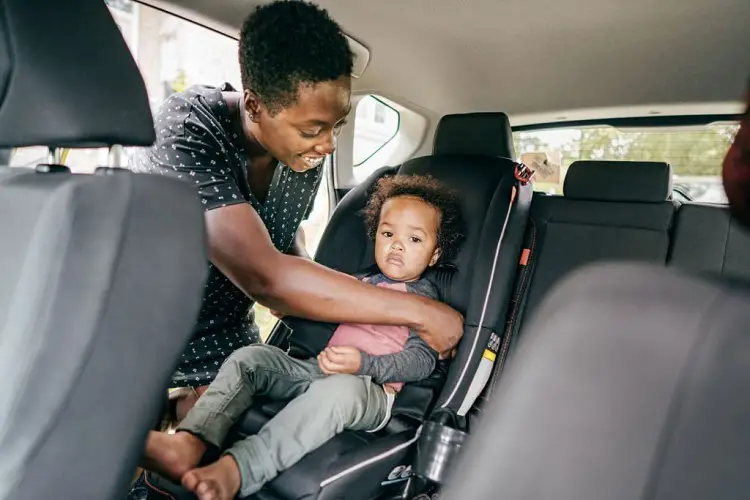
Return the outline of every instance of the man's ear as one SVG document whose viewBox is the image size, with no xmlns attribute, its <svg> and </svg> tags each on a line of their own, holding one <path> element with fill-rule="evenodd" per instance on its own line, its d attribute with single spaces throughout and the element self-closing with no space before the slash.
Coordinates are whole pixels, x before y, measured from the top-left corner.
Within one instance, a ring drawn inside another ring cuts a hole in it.
<svg viewBox="0 0 750 500">
<path fill-rule="evenodd" d="M 243 97 L 243 103 L 245 111 L 248 115 L 249 119 L 254 122 L 257 122 L 259 116 L 262 111 L 263 106 L 258 96 L 251 90 L 244 90 Z"/>
<path fill-rule="evenodd" d="M 440 258 L 441 254 L 441 250 L 438 246 L 435 250 L 429 264 L 429 267 L 436 265 Z"/>
</svg>

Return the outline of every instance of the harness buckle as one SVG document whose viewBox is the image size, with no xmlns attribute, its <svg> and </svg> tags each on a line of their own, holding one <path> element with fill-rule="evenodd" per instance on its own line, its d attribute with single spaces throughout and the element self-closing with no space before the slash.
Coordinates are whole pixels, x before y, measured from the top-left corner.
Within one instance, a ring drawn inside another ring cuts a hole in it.
<svg viewBox="0 0 750 500">
<path fill-rule="evenodd" d="M 529 183 L 533 178 L 536 172 L 528 167 L 524 164 L 520 162 L 515 163 L 514 177 L 521 185 L 525 185 Z"/>
</svg>

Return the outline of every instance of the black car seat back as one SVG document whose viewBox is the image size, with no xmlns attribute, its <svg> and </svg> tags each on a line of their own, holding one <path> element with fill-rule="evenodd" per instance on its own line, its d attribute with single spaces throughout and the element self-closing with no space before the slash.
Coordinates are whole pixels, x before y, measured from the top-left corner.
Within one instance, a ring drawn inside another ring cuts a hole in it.
<svg viewBox="0 0 750 500">
<path fill-rule="evenodd" d="M 750 280 L 750 231 L 732 216 L 728 207 L 716 205 L 703 205 L 692 203 L 683 203 L 676 214 L 674 236 L 668 264 L 680 269 L 715 274 L 726 278 Z"/>
<path fill-rule="evenodd" d="M 191 186 L 163 178 L 134 175 L 122 169 L 101 168 L 96 175 L 74 175 L 60 165 L 27 169 L 0 168 L 0 356 L 0 374 L 7 385 L 0 398 L 0 499 L 40 500 L 58 497 L 113 498 L 124 496 L 141 452 L 146 433 L 155 423 L 174 364 L 189 337 L 200 303 L 207 258 L 201 206 Z M 42 0 L 5 0 L 0 7 L 0 147 L 39 145 L 52 147 L 133 146 L 151 144 L 154 134 L 146 90 L 130 53 L 105 4 L 99 0 L 46 1 Z"/>
<path fill-rule="evenodd" d="M 746 284 L 722 282 L 716 277 L 697 277 L 658 265 L 630 264 L 601 264 L 578 271 L 558 285 L 534 315 L 482 421 L 476 439 L 470 442 L 441 499 L 500 498 L 511 500 L 550 498 L 562 500 L 597 499 L 628 500 L 646 498 L 656 500 L 740 499 L 750 496 L 748 468 L 750 401 L 744 395 L 750 380 L 750 334 L 750 290 Z"/>
<path fill-rule="evenodd" d="M 625 260 L 666 264 L 668 256 L 677 203 L 671 200 L 672 170 L 670 165 L 660 162 L 576 161 L 569 166 L 564 185 L 564 195 L 549 195 L 539 192 L 534 193 L 529 224 L 524 240 L 525 266 L 520 270 L 517 291 L 503 336 L 505 341 L 504 354 L 494 367 L 491 380 L 475 409 L 481 410 L 483 403 L 491 397 L 504 368 L 505 361 L 511 356 L 518 338 L 526 332 L 525 319 L 535 311 L 550 289 L 563 277 L 581 267 L 596 262 Z"/>
<path fill-rule="evenodd" d="M 655 162 L 583 161 L 577 161 L 570 166 L 565 180 L 563 196 L 552 196 L 535 193 L 531 212 L 532 228 L 535 234 L 536 247 L 533 257 L 533 273 L 526 303 L 526 314 L 532 313 L 548 290 L 563 276 L 586 264 L 606 260 L 632 260 L 665 264 L 669 250 L 671 230 L 677 205 L 671 201 L 672 170 L 669 164 Z"/>
</svg>

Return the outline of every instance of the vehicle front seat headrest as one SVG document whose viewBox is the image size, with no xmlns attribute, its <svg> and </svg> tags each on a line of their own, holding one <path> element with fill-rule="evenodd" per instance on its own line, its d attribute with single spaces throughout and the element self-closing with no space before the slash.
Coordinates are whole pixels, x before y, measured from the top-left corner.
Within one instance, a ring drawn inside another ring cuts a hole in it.
<svg viewBox="0 0 750 500">
<path fill-rule="evenodd" d="M 3 0 L 0 10 L 1 35 L 0 45 L 0 147 L 16 147 L 42 145 L 53 147 L 102 147 L 112 145 L 145 146 L 154 143 L 155 135 L 148 98 L 142 78 L 117 26 L 103 1 L 70 0 L 53 2 L 46 0 Z"/>
<path fill-rule="evenodd" d="M 511 127 L 507 115 L 501 112 L 484 112 L 480 113 L 455 114 L 443 116 L 440 121 L 435 132 L 433 155 L 458 154 L 484 155 L 486 156 L 508 158 L 512 160 L 516 159 Z"/>
</svg>

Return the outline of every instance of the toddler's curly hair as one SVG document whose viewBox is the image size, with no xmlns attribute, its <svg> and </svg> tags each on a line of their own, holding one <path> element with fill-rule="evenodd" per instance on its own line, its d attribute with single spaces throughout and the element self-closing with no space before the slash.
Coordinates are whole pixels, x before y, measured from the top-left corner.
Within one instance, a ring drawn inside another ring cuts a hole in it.
<svg viewBox="0 0 750 500">
<path fill-rule="evenodd" d="M 364 217 L 369 236 L 374 240 L 377 234 L 380 216 L 383 205 L 388 199 L 403 196 L 413 197 L 421 200 L 437 209 L 440 213 L 440 221 L 437 232 L 438 247 L 441 251 L 440 263 L 454 258 L 464 238 L 464 221 L 462 216 L 458 197 L 455 192 L 430 175 L 396 175 L 382 178 L 378 181 L 362 213 Z"/>
</svg>

